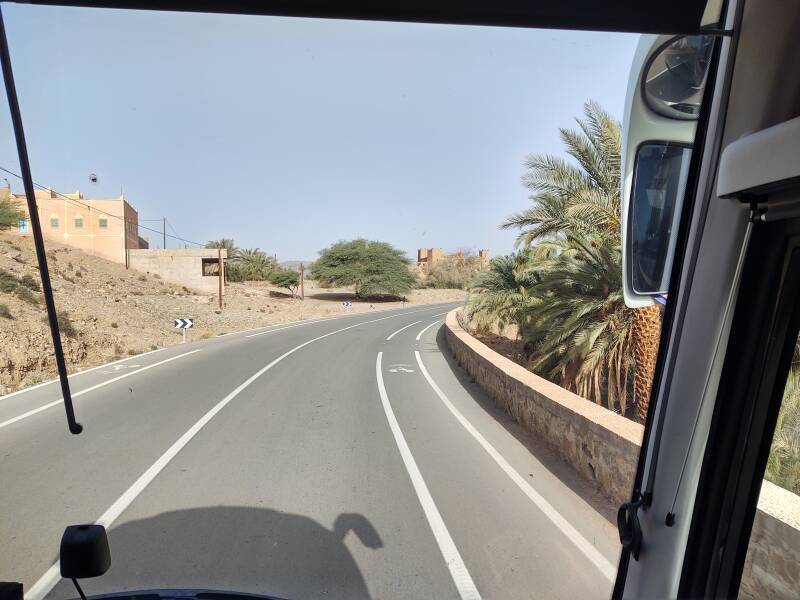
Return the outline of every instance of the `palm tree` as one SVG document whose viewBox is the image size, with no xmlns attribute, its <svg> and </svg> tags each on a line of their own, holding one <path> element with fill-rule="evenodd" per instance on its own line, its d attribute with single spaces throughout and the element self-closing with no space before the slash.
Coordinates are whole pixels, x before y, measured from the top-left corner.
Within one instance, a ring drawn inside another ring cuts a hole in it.
<svg viewBox="0 0 800 600">
<path fill-rule="evenodd" d="M 242 272 L 242 276 L 244 280 L 253 281 L 263 281 L 269 279 L 270 274 L 275 270 L 275 261 L 258 248 L 240 249 L 237 254 L 237 260 Z"/>
<path fill-rule="evenodd" d="M 222 238 L 218 240 L 212 240 L 206 243 L 205 248 L 210 249 L 215 249 L 219 248 L 227 250 L 228 260 L 231 261 L 237 261 L 239 250 L 235 245 L 233 239 Z"/>
<path fill-rule="evenodd" d="M 578 130 L 560 129 L 560 136 L 574 162 L 546 155 L 528 156 L 523 183 L 531 192 L 532 207 L 508 217 L 501 227 L 521 229 L 516 245 L 532 249 L 534 259 L 539 261 L 542 281 L 530 292 L 542 299 L 532 319 L 538 326 L 530 342 L 537 348 L 533 368 L 544 369 L 566 386 L 624 413 L 629 412 L 631 395 L 640 419 L 646 414 L 660 327 L 660 309 L 627 309 L 622 299 L 620 237 L 621 192 L 620 179 L 620 124 L 596 103 L 591 101 L 584 105 L 584 118 L 577 120 Z"/>
<path fill-rule="evenodd" d="M 501 331 L 509 325 L 517 325 L 519 337 L 524 339 L 530 312 L 535 303 L 535 298 L 530 295 L 530 290 L 538 280 L 536 273 L 530 269 L 531 261 L 531 252 L 527 248 L 517 253 L 498 257 L 492 260 L 488 270 L 480 273 L 471 288 L 465 311 L 471 325 L 479 331 L 486 331 L 496 324 Z"/>
</svg>

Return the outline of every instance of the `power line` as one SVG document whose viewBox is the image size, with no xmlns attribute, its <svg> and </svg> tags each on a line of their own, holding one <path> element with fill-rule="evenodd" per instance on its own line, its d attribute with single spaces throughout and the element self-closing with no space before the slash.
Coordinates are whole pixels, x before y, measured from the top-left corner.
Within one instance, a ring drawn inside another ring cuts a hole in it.
<svg viewBox="0 0 800 600">
<path fill-rule="evenodd" d="M 32 182 L 35 187 L 43 191 L 48 191 L 65 200 L 74 204 L 123 221 L 126 223 L 133 223 L 124 217 L 109 213 L 98 208 L 69 197 L 57 191 L 37 183 L 38 182 Z M 180 241 L 186 243 L 192 244 L 201 247 L 206 246 L 204 244 L 189 240 L 179 237 L 166 234 L 166 236 Z M 164 235 L 163 231 L 158 230 L 142 225 L 137 222 L 137 227 L 160 235 Z M 15 177 L 22 181 L 22 176 L 1 166 L 0 170 Z M 153 220 L 143 220 L 144 221 L 155 221 Z M 160 221 L 162 219 L 154 219 Z"/>
</svg>

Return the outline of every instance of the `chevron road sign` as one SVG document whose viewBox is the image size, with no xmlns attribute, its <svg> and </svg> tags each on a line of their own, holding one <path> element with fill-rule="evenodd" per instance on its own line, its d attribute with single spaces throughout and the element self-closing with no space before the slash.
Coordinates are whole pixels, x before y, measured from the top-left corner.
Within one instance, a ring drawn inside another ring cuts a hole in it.
<svg viewBox="0 0 800 600">
<path fill-rule="evenodd" d="M 180 329 L 187 329 L 193 327 L 193 318 L 178 318 L 174 320 L 175 328 Z"/>
</svg>

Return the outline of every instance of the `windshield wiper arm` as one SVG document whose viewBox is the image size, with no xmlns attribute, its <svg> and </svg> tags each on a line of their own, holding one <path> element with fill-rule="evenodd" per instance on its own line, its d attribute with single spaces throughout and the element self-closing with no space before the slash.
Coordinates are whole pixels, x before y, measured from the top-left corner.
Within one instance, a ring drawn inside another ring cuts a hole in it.
<svg viewBox="0 0 800 600">
<path fill-rule="evenodd" d="M 13 125 L 21 172 L 39 267 L 48 320 L 54 347 L 55 357 L 69 429 L 72 434 L 80 434 L 83 426 L 76 421 L 69 384 L 55 305 L 37 206 L 19 105 L 14 80 L 2 10 L 0 5 L 0 61 Z"/>
</svg>

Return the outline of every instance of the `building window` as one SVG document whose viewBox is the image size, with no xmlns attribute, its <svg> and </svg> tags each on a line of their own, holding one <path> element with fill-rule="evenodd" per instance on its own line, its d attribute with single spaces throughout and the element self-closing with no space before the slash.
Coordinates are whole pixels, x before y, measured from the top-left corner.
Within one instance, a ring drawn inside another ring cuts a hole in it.
<svg viewBox="0 0 800 600">
<path fill-rule="evenodd" d="M 108 227 L 108 219 L 105 217 L 100 217 L 98 222 L 99 228 L 103 229 L 107 229 Z"/>
<path fill-rule="evenodd" d="M 20 233 L 27 233 L 28 231 L 28 223 L 27 219 L 23 218 L 21 218 L 18 222 L 18 228 Z"/>
<path fill-rule="evenodd" d="M 76 216 L 74 220 L 74 226 L 77 230 L 83 228 L 83 220 L 82 216 Z"/>
<path fill-rule="evenodd" d="M 219 277 L 219 262 L 217 258 L 202 258 L 202 276 L 210 276 Z"/>
<path fill-rule="evenodd" d="M 57 216 L 51 216 L 49 221 L 51 229 L 57 229 L 59 226 L 59 220 Z"/>
</svg>

